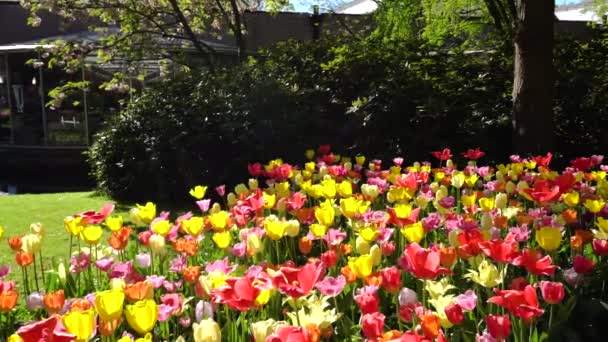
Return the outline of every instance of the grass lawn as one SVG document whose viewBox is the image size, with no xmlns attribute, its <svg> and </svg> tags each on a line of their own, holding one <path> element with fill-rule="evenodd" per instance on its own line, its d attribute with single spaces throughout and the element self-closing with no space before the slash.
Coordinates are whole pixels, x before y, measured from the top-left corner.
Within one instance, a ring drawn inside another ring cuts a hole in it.
<svg viewBox="0 0 608 342">
<path fill-rule="evenodd" d="M 19 272 L 14 260 L 14 254 L 8 246 L 7 239 L 12 236 L 28 233 L 30 224 L 36 222 L 41 222 L 45 228 L 46 233 L 42 242 L 43 259 L 49 260 L 53 257 L 67 259 L 69 252 L 69 237 L 63 226 L 63 219 L 67 216 L 90 210 L 99 211 L 104 204 L 112 201 L 105 197 L 91 192 L 73 192 L 71 193 L 62 193 L 31 195 L 18 195 L 0 196 L 0 226 L 4 226 L 4 235 L 0 244 L 0 264 L 9 264 L 13 270 L 11 276 L 12 280 L 19 277 Z M 122 214 L 126 219 L 126 212 L 129 208 L 117 206 L 114 214 Z"/>
</svg>

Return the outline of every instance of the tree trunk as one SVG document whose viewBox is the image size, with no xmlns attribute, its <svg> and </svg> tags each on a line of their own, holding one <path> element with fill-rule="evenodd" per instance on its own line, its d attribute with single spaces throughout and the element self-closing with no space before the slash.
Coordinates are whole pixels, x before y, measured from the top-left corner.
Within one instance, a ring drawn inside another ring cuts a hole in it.
<svg viewBox="0 0 608 342">
<path fill-rule="evenodd" d="M 240 11 L 237 4 L 237 0 L 230 0 L 231 9 L 233 14 L 234 24 L 234 34 L 238 49 L 238 56 L 241 61 L 245 59 L 246 55 L 246 41 L 244 36 L 242 32 L 243 28 L 243 22 L 242 24 L 243 19 Z"/>
<path fill-rule="evenodd" d="M 553 146 L 553 68 L 552 64 L 553 54 L 553 38 L 554 12 L 555 4 L 554 0 L 517 0 L 517 14 L 514 41 L 515 48 L 514 65 L 513 104 L 512 122 L 513 134 L 513 151 L 517 153 L 544 153 L 550 151 Z"/>
</svg>

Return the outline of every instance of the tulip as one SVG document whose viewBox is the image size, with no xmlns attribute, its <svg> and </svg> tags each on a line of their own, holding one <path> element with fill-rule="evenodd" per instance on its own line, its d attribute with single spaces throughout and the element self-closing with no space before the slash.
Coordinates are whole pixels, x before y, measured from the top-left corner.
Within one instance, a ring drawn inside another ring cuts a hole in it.
<svg viewBox="0 0 608 342">
<path fill-rule="evenodd" d="M 116 320 L 120 318 L 122 314 L 124 299 L 125 301 L 125 295 L 123 291 L 119 289 L 114 289 L 97 293 L 95 299 L 95 308 L 98 313 L 101 320 L 106 321 L 106 322 Z"/>
<path fill-rule="evenodd" d="M 117 231 L 121 229 L 123 225 L 123 220 L 122 216 L 108 216 L 105 221 L 106 226 L 113 232 Z"/>
<path fill-rule="evenodd" d="M 464 320 L 464 316 L 462 307 L 460 307 L 460 305 L 452 303 L 445 307 L 444 311 L 445 311 L 446 316 L 450 323 L 457 325 L 463 322 Z"/>
<path fill-rule="evenodd" d="M 132 305 L 126 305 L 125 314 L 126 319 L 130 327 L 132 328 L 141 335 L 143 335 L 151 331 L 156 323 L 158 315 L 158 307 L 153 299 L 144 299 L 146 300 L 141 300 Z"/>
<path fill-rule="evenodd" d="M 212 239 L 218 248 L 222 249 L 226 249 L 231 244 L 232 240 L 232 236 L 229 231 L 223 231 L 221 232 L 216 232 L 212 235 Z"/>
<path fill-rule="evenodd" d="M 491 336 L 499 341 L 504 340 L 510 335 L 511 324 L 510 319 L 508 315 L 489 315 L 485 317 L 486 324 Z"/>
<path fill-rule="evenodd" d="M 100 242 L 103 232 L 103 231 L 101 227 L 97 225 L 90 225 L 92 226 L 87 226 L 81 231 L 80 236 L 82 240 L 86 243 L 90 245 L 96 245 Z"/>
<path fill-rule="evenodd" d="M 469 271 L 464 277 L 473 281 L 485 287 L 489 288 L 493 288 L 502 283 L 505 273 L 506 268 L 499 272 L 496 266 L 487 260 L 483 260 L 479 265 L 477 271 L 473 270 L 469 270 Z"/>
<path fill-rule="evenodd" d="M 155 234 L 150 237 L 148 245 L 153 254 L 159 255 L 163 255 L 166 254 L 165 242 L 165 238 L 161 235 L 157 235 Z"/>
<path fill-rule="evenodd" d="M 208 187 L 206 186 L 198 185 L 191 189 L 190 188 L 189 194 L 193 197 L 198 200 L 201 200 L 205 195 Z"/>
<path fill-rule="evenodd" d="M 375 340 L 382 336 L 383 332 L 385 316 L 378 312 L 364 314 L 361 319 L 361 327 L 363 334 L 367 339 L 371 340 Z"/>
<path fill-rule="evenodd" d="M 363 278 L 367 277 L 372 273 L 373 263 L 373 259 L 370 254 L 365 254 L 358 257 L 349 257 L 348 266 L 355 274 L 359 278 Z"/>
<path fill-rule="evenodd" d="M 43 297 L 43 301 L 45 306 L 50 313 L 57 313 L 62 310 L 65 302 L 65 296 L 63 290 L 57 290 L 59 291 L 48 293 Z"/>
<path fill-rule="evenodd" d="M 39 292 L 32 292 L 26 299 L 26 305 L 30 311 L 33 311 L 43 307 L 44 305 L 43 296 L 44 295 Z"/>
<path fill-rule="evenodd" d="M 605 202 L 601 200 L 597 200 L 587 199 L 584 203 L 585 208 L 587 208 L 590 212 L 595 214 L 601 211 L 605 205 Z"/>
<path fill-rule="evenodd" d="M 434 340 L 438 336 L 440 332 L 441 326 L 440 320 L 438 316 L 433 314 L 426 314 L 421 319 L 421 325 L 423 333 L 428 339 Z"/>
<path fill-rule="evenodd" d="M 399 264 L 405 271 L 410 272 L 417 278 L 424 279 L 433 279 L 442 274 L 447 274 L 451 272 L 444 268 L 440 267 L 440 252 L 435 249 L 427 249 L 423 248 L 416 243 L 412 243 L 407 246 L 403 256 L 399 260 Z"/>
<path fill-rule="evenodd" d="M 559 248 L 561 241 L 561 231 L 557 228 L 546 226 L 547 227 L 542 227 L 538 230 L 536 232 L 535 236 L 536 240 L 541 247 L 546 251 L 551 252 L 556 250 Z"/>
<path fill-rule="evenodd" d="M 540 281 L 541 294 L 544 300 L 549 304 L 558 304 L 564 299 L 565 295 L 565 290 L 563 284 L 559 282 Z"/>
<path fill-rule="evenodd" d="M 136 204 L 136 209 L 138 210 L 133 213 L 137 220 L 142 222 L 145 224 L 149 224 L 156 216 L 156 206 L 153 202 L 148 202 L 143 206 Z"/>
<path fill-rule="evenodd" d="M 193 323 L 192 327 L 193 329 L 193 337 L 195 342 L 221 342 L 221 330 L 219 326 L 215 321 L 210 318 L 202 320 L 198 323 Z"/>
<path fill-rule="evenodd" d="M 267 319 L 269 320 L 255 322 L 251 324 L 251 328 L 253 337 L 253 342 L 265 342 L 267 337 L 275 333 L 279 327 L 289 325 L 283 321 L 276 321 L 273 319 Z"/>
<path fill-rule="evenodd" d="M 8 312 L 10 311 L 16 306 L 18 297 L 18 293 L 12 289 L 10 290 L 0 292 L 0 312 Z"/>
<path fill-rule="evenodd" d="M 181 222 L 182 226 L 182 228 L 186 234 L 188 234 L 194 237 L 198 236 L 201 232 L 204 226 L 204 221 L 202 217 L 194 216 L 189 219 L 185 220 Z"/>
<path fill-rule="evenodd" d="M 135 255 L 135 260 L 140 268 L 147 268 L 151 266 L 151 257 L 149 253 L 142 253 Z"/>
<path fill-rule="evenodd" d="M 419 243 L 425 235 L 425 233 L 422 222 L 418 220 L 418 222 L 408 225 L 404 226 L 401 230 L 401 232 L 405 238 L 406 238 L 409 243 Z"/>
<path fill-rule="evenodd" d="M 37 234 L 27 234 L 21 238 L 21 249 L 23 252 L 35 255 L 40 251 L 41 245 L 41 236 Z"/>
<path fill-rule="evenodd" d="M 226 229 L 228 223 L 229 217 L 229 213 L 225 211 L 221 210 L 220 211 L 213 213 L 209 216 L 209 220 L 211 224 L 216 231 L 222 231 Z"/>
<path fill-rule="evenodd" d="M 77 311 L 71 312 L 67 314 L 62 317 L 62 322 L 68 332 L 75 336 L 76 341 L 87 341 L 92 335 L 95 329 L 95 311 L 91 309 L 84 311 Z"/>
</svg>

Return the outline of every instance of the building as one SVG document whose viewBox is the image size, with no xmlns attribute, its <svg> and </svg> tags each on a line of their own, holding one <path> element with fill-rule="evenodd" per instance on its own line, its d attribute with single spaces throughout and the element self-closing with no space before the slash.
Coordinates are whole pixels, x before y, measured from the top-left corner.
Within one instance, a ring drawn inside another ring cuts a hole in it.
<svg viewBox="0 0 608 342">
<path fill-rule="evenodd" d="M 88 57 L 86 67 L 67 73 L 59 69 L 53 70 L 38 67 L 27 62 L 44 56 L 45 50 L 52 47 L 41 42 L 57 39 L 77 41 L 94 41 L 100 38 L 97 34 L 88 31 L 85 24 L 77 22 L 66 22 L 59 17 L 49 13 L 43 14 L 41 25 L 35 28 L 25 24 L 29 13 L 20 6 L 18 0 L 0 0 L 0 191 L 4 191 L 12 179 L 26 175 L 46 181 L 48 177 L 48 171 L 56 166 L 61 169 L 60 176 L 67 179 L 63 183 L 82 183 L 86 178 L 86 168 L 83 153 L 91 142 L 93 133 L 100 128 L 106 117 L 120 109 L 120 95 L 99 90 L 99 85 L 111 79 L 115 71 L 128 71 L 125 65 L 119 61 L 101 65 L 97 64 L 95 55 Z M 273 15 L 265 12 L 245 12 L 243 16 L 244 24 L 247 30 L 246 49 L 249 54 L 254 54 L 261 48 L 267 48 L 279 41 L 294 39 L 306 41 L 328 34 L 336 34 L 344 30 L 345 25 L 354 25 L 359 32 L 371 22 L 366 16 L 337 14 L 281 13 Z M 223 61 L 230 63 L 238 61 L 238 49 L 233 37 L 227 32 L 221 40 L 216 37 L 205 37 L 205 42 L 214 47 Z M 70 100 L 56 107 L 50 105 L 49 91 L 68 82 L 88 81 L 90 85 L 87 90 L 71 94 Z M 138 64 L 137 74 L 144 72 L 143 80 L 132 77 L 129 81 L 133 87 L 143 87 L 160 75 L 160 64 L 158 60 L 149 60 Z M 75 181 L 74 174 L 81 178 Z"/>
</svg>

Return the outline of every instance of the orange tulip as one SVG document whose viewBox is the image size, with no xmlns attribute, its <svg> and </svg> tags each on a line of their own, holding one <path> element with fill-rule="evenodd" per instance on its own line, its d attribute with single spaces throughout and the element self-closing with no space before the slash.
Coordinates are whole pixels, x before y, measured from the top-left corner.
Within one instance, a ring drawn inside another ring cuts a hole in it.
<svg viewBox="0 0 608 342">
<path fill-rule="evenodd" d="M 192 284 L 197 281 L 201 273 L 200 268 L 200 266 L 188 266 L 190 267 L 185 267 L 182 272 L 183 277 L 186 282 L 190 284 Z"/>
<path fill-rule="evenodd" d="M 508 223 L 508 219 L 506 216 L 498 215 L 494 217 L 493 222 L 496 227 L 501 228 L 506 228 Z"/>
<path fill-rule="evenodd" d="M 572 250 L 576 251 L 580 251 L 582 250 L 583 242 L 581 238 L 579 236 L 573 235 L 570 239 L 570 246 Z"/>
<path fill-rule="evenodd" d="M 18 293 L 13 290 L 9 290 L 7 291 L 0 292 L 0 312 L 7 312 L 13 309 L 16 305 L 18 297 Z"/>
<path fill-rule="evenodd" d="M 450 268 L 455 264 L 456 260 L 457 257 L 455 248 L 450 246 L 451 247 L 445 247 L 440 249 L 440 265 L 446 268 Z"/>
<path fill-rule="evenodd" d="M 46 294 L 43 298 L 43 301 L 48 312 L 54 314 L 60 312 L 63 308 L 65 301 L 65 296 L 63 290 L 58 290 L 58 291 Z"/>
<path fill-rule="evenodd" d="M 111 336 L 120 324 L 121 323 L 121 319 L 119 317 L 119 319 L 108 321 L 99 320 L 98 328 L 101 336 Z"/>
<path fill-rule="evenodd" d="M 16 252 L 21 251 L 22 244 L 22 240 L 20 239 L 24 236 L 22 235 L 19 236 L 11 237 L 8 239 L 8 243 L 11 249 Z"/>
<path fill-rule="evenodd" d="M 306 255 L 310 253 L 312 249 L 312 240 L 304 236 L 299 240 L 298 245 L 299 251 L 304 255 Z"/>
<path fill-rule="evenodd" d="M 16 263 L 21 267 L 26 267 L 33 263 L 34 259 L 34 255 L 30 253 L 24 252 L 19 252 L 15 254 Z"/>
<path fill-rule="evenodd" d="M 393 341 L 399 339 L 403 334 L 403 333 L 397 330 L 392 330 L 383 334 L 381 341 Z"/>
<path fill-rule="evenodd" d="M 421 325 L 423 333 L 427 338 L 434 340 L 439 334 L 441 326 L 440 319 L 436 315 L 432 314 L 428 314 L 423 316 L 421 321 Z"/>
<path fill-rule="evenodd" d="M 346 279 L 347 283 L 353 283 L 357 280 L 357 276 L 356 275 L 351 269 L 349 266 L 345 266 L 341 268 L 341 273 Z"/>
<path fill-rule="evenodd" d="M 577 220 L 577 213 L 575 210 L 571 209 L 566 209 L 568 210 L 564 210 L 561 215 L 565 222 L 568 223 L 575 223 Z"/>
<path fill-rule="evenodd" d="M 128 227 L 122 227 L 122 228 L 112 233 L 108 240 L 109 245 L 116 250 L 121 250 L 125 249 L 129 241 L 129 239 L 132 229 Z"/>
<path fill-rule="evenodd" d="M 127 284 L 124 289 L 126 299 L 130 302 L 135 302 L 140 301 L 146 299 L 151 299 L 153 296 L 153 289 L 152 284 L 148 281 L 142 281 L 135 283 L 131 284 Z"/>
<path fill-rule="evenodd" d="M 89 310 L 91 307 L 91 305 L 89 301 L 83 298 L 78 298 L 73 301 L 70 306 L 70 312 L 80 312 Z"/>
<path fill-rule="evenodd" d="M 320 341 L 321 333 L 319 326 L 313 323 L 308 323 L 305 328 L 307 331 L 309 335 L 309 340 L 307 341 L 314 342 L 318 342 Z"/>
<path fill-rule="evenodd" d="M 378 272 L 373 272 L 373 273 L 366 277 L 364 279 L 365 284 L 369 286 L 374 286 L 379 287 L 382 285 L 383 281 L 383 279 L 380 273 Z"/>
<path fill-rule="evenodd" d="M 344 255 L 346 256 L 351 254 L 352 252 L 352 245 L 347 243 L 348 244 L 341 244 L 340 247 L 342 255 Z"/>
</svg>

